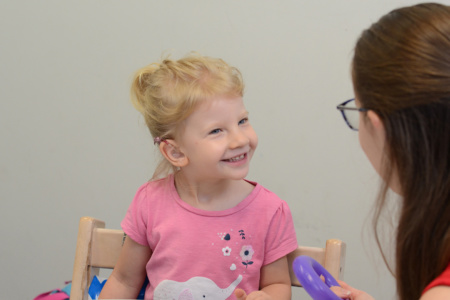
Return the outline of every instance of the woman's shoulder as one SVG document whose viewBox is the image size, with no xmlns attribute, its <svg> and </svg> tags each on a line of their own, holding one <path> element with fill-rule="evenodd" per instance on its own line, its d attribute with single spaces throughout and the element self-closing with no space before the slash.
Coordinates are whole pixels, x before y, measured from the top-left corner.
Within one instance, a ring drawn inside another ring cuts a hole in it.
<svg viewBox="0 0 450 300">
<path fill-rule="evenodd" d="M 420 300 L 425 300 L 434 299 L 438 300 L 443 299 L 450 299 L 450 262 L 443 272 L 425 288 L 424 292 Z"/>
<path fill-rule="evenodd" d="M 447 286 L 442 285 L 431 288 L 426 292 L 425 292 L 420 299 L 421 300 L 446 300 L 450 299 L 450 286 Z"/>
</svg>

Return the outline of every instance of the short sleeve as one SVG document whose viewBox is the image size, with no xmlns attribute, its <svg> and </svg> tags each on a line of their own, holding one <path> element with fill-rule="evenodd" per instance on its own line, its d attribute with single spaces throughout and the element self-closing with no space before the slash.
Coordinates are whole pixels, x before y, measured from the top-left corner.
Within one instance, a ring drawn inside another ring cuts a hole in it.
<svg viewBox="0 0 450 300">
<path fill-rule="evenodd" d="M 282 200 L 281 204 L 275 213 L 271 221 L 266 239 L 266 246 L 265 257 L 263 265 L 269 264 L 288 254 L 296 249 L 298 245 L 294 225 L 291 212 L 286 202 Z"/>
<path fill-rule="evenodd" d="M 148 183 L 140 187 L 137 192 L 132 202 L 129 207 L 125 216 L 121 223 L 121 226 L 125 233 L 134 241 L 142 245 L 148 246 L 147 234 L 148 228 L 148 198 L 147 200 Z"/>
</svg>

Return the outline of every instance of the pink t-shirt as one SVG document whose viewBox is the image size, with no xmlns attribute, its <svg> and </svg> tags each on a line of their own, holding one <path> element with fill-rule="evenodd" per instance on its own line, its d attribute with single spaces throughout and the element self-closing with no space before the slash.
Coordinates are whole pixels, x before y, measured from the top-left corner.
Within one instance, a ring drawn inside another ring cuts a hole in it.
<svg viewBox="0 0 450 300">
<path fill-rule="evenodd" d="M 258 184 L 251 182 L 255 187 L 251 194 L 235 207 L 221 211 L 207 211 L 194 208 L 181 200 L 175 188 L 173 175 L 165 179 L 149 182 L 140 187 L 133 200 L 121 225 L 126 234 L 137 243 L 150 246 L 153 254 L 146 266 L 147 274 L 150 283 L 146 288 L 145 299 L 236 299 L 233 292 L 237 286 L 248 293 L 259 289 L 260 273 L 261 267 L 271 263 L 293 251 L 298 247 L 291 213 L 287 204 L 273 193 Z"/>
</svg>

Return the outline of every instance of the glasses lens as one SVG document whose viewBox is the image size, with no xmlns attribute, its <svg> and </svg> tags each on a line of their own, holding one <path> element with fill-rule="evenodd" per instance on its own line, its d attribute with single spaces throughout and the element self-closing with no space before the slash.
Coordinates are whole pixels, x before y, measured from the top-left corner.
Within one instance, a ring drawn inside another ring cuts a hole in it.
<svg viewBox="0 0 450 300">
<path fill-rule="evenodd" d="M 343 112 L 348 123 L 354 130 L 358 130 L 359 124 L 359 111 L 357 110 L 343 110 Z M 344 106 L 347 108 L 356 108 L 355 103 L 355 101 L 350 101 Z"/>
</svg>

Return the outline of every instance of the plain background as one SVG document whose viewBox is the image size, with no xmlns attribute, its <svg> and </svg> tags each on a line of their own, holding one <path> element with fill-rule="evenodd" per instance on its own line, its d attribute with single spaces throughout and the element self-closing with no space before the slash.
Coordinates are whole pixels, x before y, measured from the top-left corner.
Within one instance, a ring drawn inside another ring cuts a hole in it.
<svg viewBox="0 0 450 300">
<path fill-rule="evenodd" d="M 370 231 L 370 212 L 380 180 L 360 149 L 357 134 L 346 127 L 336 105 L 353 96 L 350 74 L 350 63 L 355 42 L 362 30 L 392 9 L 418 2 L 403 0 L 359 0 L 211 1 L 166 1 L 1 1 L 0 6 L 0 196 L 1 264 L 0 299 L 31 299 L 39 293 L 64 286 L 64 281 L 71 279 L 79 217 L 92 216 L 105 220 L 108 227 L 117 229 L 137 188 L 150 177 L 159 158 L 142 119 L 129 102 L 129 88 L 132 74 L 139 68 L 157 60 L 165 53 L 171 53 L 174 59 L 193 51 L 222 58 L 242 71 L 246 85 L 245 102 L 260 141 L 248 178 L 262 184 L 282 197 L 291 206 L 300 245 L 323 246 L 328 238 L 339 238 L 347 243 L 345 279 L 349 283 L 372 294 L 376 299 L 395 299 L 394 280 L 382 262 Z M 308 299 L 302 290 L 295 290 L 293 299 Z"/>
</svg>

